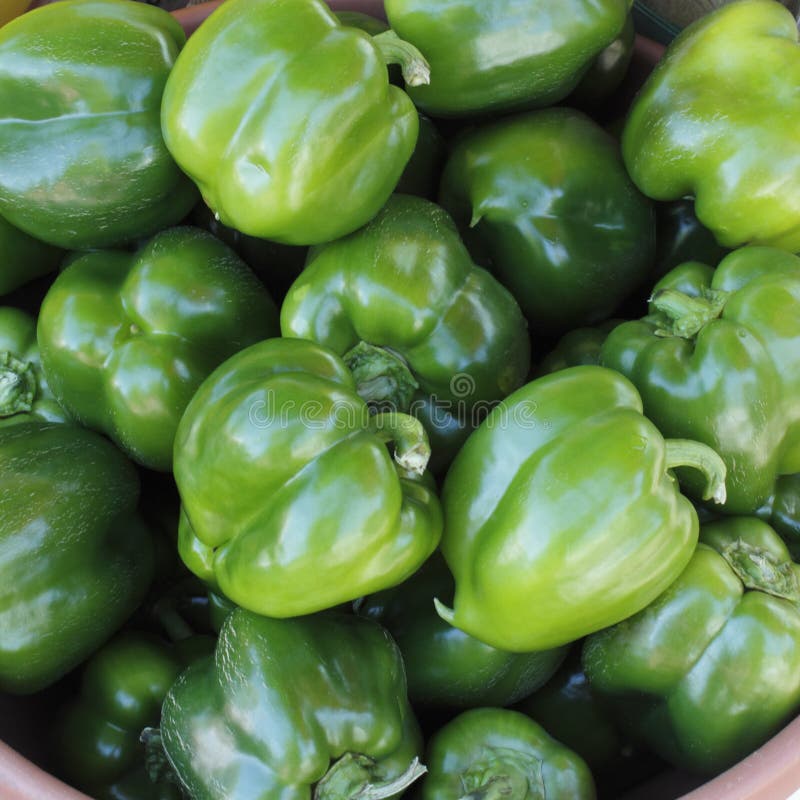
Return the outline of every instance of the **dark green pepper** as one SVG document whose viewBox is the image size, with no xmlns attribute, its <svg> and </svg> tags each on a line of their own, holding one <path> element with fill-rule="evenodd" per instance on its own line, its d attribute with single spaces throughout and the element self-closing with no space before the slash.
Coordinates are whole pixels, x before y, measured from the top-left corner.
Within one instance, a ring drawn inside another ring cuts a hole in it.
<svg viewBox="0 0 800 800">
<path fill-rule="evenodd" d="M 800 474 L 783 475 L 777 479 L 773 493 L 764 505 L 756 511 L 755 515 L 767 521 L 786 543 L 794 561 L 800 561 Z"/>
<path fill-rule="evenodd" d="M 474 707 L 481 705 L 504 706 L 513 703 L 542 686 L 552 676 L 566 653 L 563 647 L 536 653 L 510 653 L 496 649 L 449 625 L 437 615 L 433 603 L 434 597 L 451 604 L 455 588 L 453 579 L 442 557 L 436 552 L 412 577 L 399 586 L 365 598 L 357 603 L 358 613 L 377 621 L 389 630 L 402 652 L 408 683 L 409 696 L 412 702 L 424 706 Z"/>
<path fill-rule="evenodd" d="M 422 800 L 464 800 L 468 798 L 522 800 L 594 800 L 596 795 L 592 776 L 585 762 L 576 754 L 552 738 L 535 722 L 525 715 L 515 711 L 491 708 L 482 708 L 464 712 L 438 731 L 427 745 L 426 758 L 429 773 L 422 784 Z"/>
<path fill-rule="evenodd" d="M 753 518 L 737 518 L 704 525 L 699 546 L 684 572 L 656 601 L 634 616 L 587 639 L 584 651 L 584 666 L 593 690 L 614 709 L 622 723 L 639 739 L 676 766 L 709 775 L 728 768 L 762 744 L 800 709 L 800 566 L 793 563 L 784 543 L 767 524 Z"/>
<path fill-rule="evenodd" d="M 350 615 L 328 614 L 289 620 L 271 619 L 238 609 L 223 624 L 214 659 L 205 659 L 186 670 L 170 690 L 163 705 L 161 733 L 166 754 L 193 800 L 281 800 L 309 798 L 313 786 L 316 800 L 344 800 L 394 797 L 419 776 L 420 734 L 408 702 L 401 654 L 387 633 L 373 622 Z"/>
<path fill-rule="evenodd" d="M 434 469 L 447 466 L 473 428 L 479 424 L 491 406 L 522 384 L 529 369 L 530 351 L 524 318 L 510 293 L 487 272 L 475 266 L 448 214 L 435 204 L 416 197 L 394 195 L 371 223 L 348 237 L 313 250 L 309 264 L 288 293 L 281 311 L 282 335 L 314 340 L 340 353 L 354 374 L 360 396 L 381 410 L 389 409 L 412 414 L 423 422 L 431 442 Z"/>
<path fill-rule="evenodd" d="M 43 301 L 38 324 L 38 338 L 44 370 L 56 398 L 83 424 L 107 434 L 136 462 L 165 472 L 171 469 L 174 435 L 184 409 L 203 379 L 231 354 L 277 332 L 277 309 L 262 285 L 236 254 L 208 233 L 189 227 L 164 230 L 134 254 L 120 251 L 99 251 L 79 256 L 59 275 Z"/>
<path fill-rule="evenodd" d="M 624 320 L 612 319 L 593 327 L 574 329 L 565 334 L 539 364 L 533 376 L 538 377 L 565 369 L 572 366 L 593 365 L 599 365 L 601 348 L 609 333 Z"/>
<path fill-rule="evenodd" d="M 616 142 L 588 117 L 573 109 L 555 108 L 501 120 L 466 135 L 455 145 L 444 170 L 439 201 L 451 212 L 476 260 L 488 266 L 517 299 L 534 331 L 552 336 L 606 319 L 649 274 L 655 241 L 655 220 L 650 202 L 637 190 L 626 173 Z"/>
<path fill-rule="evenodd" d="M 672 270 L 654 286 L 649 315 L 638 321 L 627 322 L 613 329 L 602 348 L 600 362 L 623 373 L 638 387 L 646 413 L 666 436 L 691 438 L 706 443 L 721 455 L 728 468 L 726 514 L 753 514 L 771 495 L 778 475 L 800 472 L 800 258 L 773 248 L 749 247 L 731 253 L 714 269 L 691 261 Z M 697 485 L 692 474 L 678 474 L 687 490 L 697 496 Z"/>
<path fill-rule="evenodd" d="M 163 10 L 128 0 L 66 0 L 28 12 L 0 30 L 0 211 L 12 224 L 46 242 L 68 248 L 107 247 L 129 242 L 178 222 L 196 201 L 196 189 L 170 157 L 161 135 L 160 112 L 164 84 L 186 37 L 178 22 Z"/>
<path fill-rule="evenodd" d="M 37 240 L 16 228 L 0 216 L 0 296 L 7 294 L 34 279 L 55 270 L 63 255 L 61 250 Z"/>
<path fill-rule="evenodd" d="M 33 692 L 48 686 L 89 656 L 133 613 L 147 592 L 153 571 L 152 537 L 135 512 L 140 487 L 134 466 L 109 442 L 94 432 L 68 425 L 29 422 L 0 429 L 0 630 L 0 689 L 17 693 Z"/>
</svg>

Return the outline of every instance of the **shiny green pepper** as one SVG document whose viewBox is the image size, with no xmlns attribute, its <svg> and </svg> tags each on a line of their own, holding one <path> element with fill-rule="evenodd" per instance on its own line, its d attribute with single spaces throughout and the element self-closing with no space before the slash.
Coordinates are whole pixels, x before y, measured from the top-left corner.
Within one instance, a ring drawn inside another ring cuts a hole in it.
<svg viewBox="0 0 800 800">
<path fill-rule="evenodd" d="M 198 386 L 213 369 L 239 349 L 277 333 L 277 309 L 259 280 L 231 250 L 208 233 L 192 228 L 176 228 L 159 233 L 137 252 L 99 251 L 79 256 L 60 274 L 46 295 L 39 315 L 38 336 L 43 367 L 55 397 L 83 424 L 108 434 L 132 459 L 152 469 L 167 471 L 171 469 L 173 442 L 179 419 Z"/>
<path fill-rule="evenodd" d="M 522 800 L 594 800 L 596 795 L 592 776 L 585 762 L 576 754 L 549 736 L 536 722 L 516 711 L 491 708 L 481 708 L 464 712 L 439 730 L 427 745 L 426 758 L 429 773 L 422 784 L 422 800 L 465 800 L 471 798 Z"/>
<path fill-rule="evenodd" d="M 774 491 L 766 503 L 755 512 L 756 516 L 767 521 L 785 542 L 792 556 L 793 560 L 800 561 L 800 474 L 780 476 L 776 482 Z"/>
<path fill-rule="evenodd" d="M 183 673 L 168 693 L 163 707 L 161 733 L 166 754 L 193 800 L 301 800 L 313 796 L 318 800 L 351 800 L 359 797 L 383 799 L 395 796 L 419 776 L 420 734 L 408 702 L 401 654 L 387 633 L 373 622 L 350 615 L 328 614 L 289 620 L 270 619 L 239 609 L 230 614 L 222 628 L 214 658 L 200 661 Z"/>
<path fill-rule="evenodd" d="M 573 329 L 560 338 L 554 348 L 541 360 L 533 376 L 538 377 L 562 370 L 572 366 L 593 365 L 599 365 L 601 349 L 608 335 L 623 320 L 613 319 L 592 327 Z"/>
<path fill-rule="evenodd" d="M 752 518 L 739 518 L 703 525 L 700 544 L 684 572 L 656 601 L 634 616 L 587 639 L 582 660 L 593 690 L 616 711 L 621 722 L 659 755 L 679 767 L 711 775 L 729 767 L 766 741 L 800 708 L 800 565 L 794 564 L 783 542 L 767 524 Z"/>
<path fill-rule="evenodd" d="M 564 648 L 531 653 L 510 653 L 494 648 L 451 626 L 438 616 L 433 605 L 434 597 L 448 603 L 453 600 L 454 582 L 440 554 L 435 553 L 412 577 L 399 586 L 364 598 L 357 603 L 358 613 L 382 624 L 392 634 L 402 653 L 407 676 L 409 696 L 412 702 L 424 706 L 474 707 L 479 705 L 504 706 L 515 702 L 541 687 L 552 675 L 566 654 Z"/>
<path fill-rule="evenodd" d="M 178 222 L 196 201 L 196 189 L 173 161 L 163 142 L 160 126 L 160 108 L 165 81 L 186 38 L 178 22 L 163 10 L 128 0 L 66 0 L 27 13 L 0 30 L 0 214 L 17 227 L 46 242 L 69 248 L 107 247 L 129 242 Z"/>
<path fill-rule="evenodd" d="M 533 331 L 553 336 L 609 318 L 618 306 L 649 274 L 655 241 L 655 220 L 651 204 L 634 186 L 626 172 L 616 143 L 604 130 L 579 111 L 558 107 L 501 120 L 466 134 L 455 145 L 444 170 L 439 201 L 452 214 L 476 260 L 489 267 L 520 304 Z"/>
<path fill-rule="evenodd" d="M 135 512 L 140 486 L 134 466 L 109 442 L 94 432 L 68 425 L 29 422 L 0 429 L 0 628 L 0 689 L 16 693 L 35 692 L 51 684 L 94 652 L 134 611 L 145 596 L 153 574 L 153 543 L 149 532 Z"/>
<path fill-rule="evenodd" d="M 660 200 L 676 200 L 687 195 L 694 196 L 697 216 L 724 247 L 733 248 L 747 243 L 770 245 L 793 252 L 800 250 L 800 145 L 794 120 L 800 112 L 800 99 L 795 88 L 800 78 L 800 51 L 797 24 L 791 12 L 774 0 L 743 0 L 725 5 L 690 25 L 670 46 L 631 106 L 622 138 L 625 163 L 635 183 L 647 196 Z"/>
<path fill-rule="evenodd" d="M 771 495 L 778 475 L 800 472 L 800 258 L 780 250 L 753 246 L 732 252 L 715 269 L 691 261 L 672 270 L 654 286 L 649 315 L 640 320 L 625 323 L 612 330 L 601 350 L 601 363 L 623 373 L 638 387 L 646 413 L 666 436 L 691 438 L 706 443 L 721 455 L 728 468 L 726 514 L 753 514 Z M 686 489 L 697 496 L 699 487 L 691 474 L 678 473 Z"/>
<path fill-rule="evenodd" d="M 596 55 L 622 32 L 630 5 L 629 0 L 596 0 L 589 4 L 581 0 L 540 0 L 534 4 L 527 0 L 450 0 L 434 3 L 423 0 L 386 0 L 384 5 L 391 26 L 399 36 L 417 46 L 432 66 L 430 84 L 412 88 L 408 91 L 418 107 L 435 116 L 464 116 L 554 104 L 568 95 L 576 86 Z"/>
<path fill-rule="evenodd" d="M 723 501 L 725 466 L 713 451 L 698 442 L 665 439 L 643 414 L 641 400 L 633 385 L 618 373 L 595 365 L 566 369 L 531 382 L 500 403 L 462 448 L 447 474 L 442 495 L 446 523 L 441 548 L 457 583 L 453 611 L 438 603 L 439 613 L 451 624 L 496 647 L 516 652 L 540 650 L 562 645 L 632 615 L 657 597 L 679 574 L 690 558 L 698 536 L 698 518 L 690 501 L 681 495 L 670 469 L 686 464 L 701 470 L 708 482 L 707 497 Z"/>
<path fill-rule="evenodd" d="M 68 421 L 70 417 L 59 404 L 50 390 L 42 370 L 36 335 L 36 321 L 23 311 L 9 307 L 0 307 L 0 427 L 27 421 L 58 422 Z"/>
<path fill-rule="evenodd" d="M 358 229 L 378 212 L 396 185 L 414 149 L 418 133 L 418 114 L 407 94 L 389 83 L 386 63 L 402 62 L 407 82 L 427 81 L 427 64 L 415 50 L 388 31 L 373 37 L 358 29 L 342 26 L 322 0 L 296 0 L 288 4 L 271 0 L 227 0 L 189 40 L 169 78 L 164 95 L 162 121 L 166 144 L 184 171 L 196 181 L 208 206 L 218 215 L 222 222 L 244 233 L 289 244 L 313 244 L 332 240 Z"/>
<path fill-rule="evenodd" d="M 414 573 L 438 545 L 443 522 L 439 500 L 422 476 L 430 453 L 424 429 L 415 418 L 394 412 L 373 415 L 357 393 L 353 376 L 337 354 L 312 342 L 298 339 L 270 339 L 247 348 L 226 361 L 203 383 L 186 409 L 176 436 L 174 470 L 185 512 L 181 521 L 179 549 L 188 567 L 240 606 L 269 616 L 286 617 L 312 613 L 399 583 Z M 386 446 L 386 441 L 395 441 L 395 462 Z"/>
<path fill-rule="evenodd" d="M 525 321 L 513 297 L 489 273 L 475 266 L 448 214 L 433 203 L 416 197 L 394 195 L 373 221 L 350 236 L 312 250 L 310 262 L 288 293 L 281 310 L 282 335 L 315 340 L 340 354 L 353 372 L 359 395 L 379 409 L 389 409 L 411 414 L 421 420 L 431 441 L 433 468 L 446 468 L 467 436 L 482 420 L 490 406 L 523 384 L 530 365 L 530 350 Z"/>
<path fill-rule="evenodd" d="M 0 297 L 31 281 L 56 269 L 63 254 L 61 250 L 37 240 L 16 228 L 0 216 Z"/>
</svg>

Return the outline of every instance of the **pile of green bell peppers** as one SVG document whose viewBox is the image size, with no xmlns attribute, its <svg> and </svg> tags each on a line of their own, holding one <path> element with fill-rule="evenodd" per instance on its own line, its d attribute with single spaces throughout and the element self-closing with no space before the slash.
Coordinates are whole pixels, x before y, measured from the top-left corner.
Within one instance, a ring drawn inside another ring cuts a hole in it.
<svg viewBox="0 0 800 800">
<path fill-rule="evenodd" d="M 703 778 L 722 772 L 759 747 L 800 711 L 800 380 L 800 148 L 794 127 L 800 59 L 795 21 L 777 0 L 740 0 L 705 16 L 675 39 L 632 101 L 636 44 L 630 0 L 389 0 L 378 2 L 227 0 L 188 38 L 176 16 L 136 0 L 61 0 L 0 27 L 0 690 L 21 696 L 39 693 L 52 710 L 51 761 L 59 777 L 102 800 L 543 800 L 605 799 L 670 765 Z"/>
</svg>

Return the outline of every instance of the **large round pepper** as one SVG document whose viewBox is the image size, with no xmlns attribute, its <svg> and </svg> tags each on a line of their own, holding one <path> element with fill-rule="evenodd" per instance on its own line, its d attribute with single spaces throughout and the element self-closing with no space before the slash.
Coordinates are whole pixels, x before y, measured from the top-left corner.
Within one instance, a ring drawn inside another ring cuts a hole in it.
<svg viewBox="0 0 800 800">
<path fill-rule="evenodd" d="M 403 61 L 407 81 L 426 81 L 427 63 L 390 30 L 375 37 L 355 28 L 342 26 L 322 0 L 296 0 L 290 4 L 265 0 L 229 0 L 190 38 L 166 84 L 162 116 L 165 141 L 182 168 L 196 181 L 206 202 L 224 223 L 248 234 L 291 244 L 313 244 L 335 239 L 360 227 L 378 212 L 396 185 L 414 149 L 418 133 L 418 114 L 405 92 L 389 84 L 385 61 Z"/>
<path fill-rule="evenodd" d="M 596 0 L 589 4 L 581 0 L 491 0 L 451 0 L 435 3 L 424 0 L 386 0 L 385 7 L 392 28 L 402 37 L 418 47 L 432 66 L 430 84 L 410 89 L 410 95 L 419 107 L 436 116 L 454 116 L 550 105 L 566 97 L 576 86 L 596 55 L 619 35 L 625 23 L 630 0 Z"/>
<path fill-rule="evenodd" d="M 446 602 L 452 602 L 454 590 L 453 580 L 441 555 L 435 553 L 412 577 L 399 586 L 367 597 L 357 603 L 358 613 L 379 622 L 392 634 L 403 655 L 411 701 L 426 706 L 474 707 L 479 705 L 504 706 L 515 702 L 539 688 L 550 678 L 565 656 L 565 648 L 529 653 L 510 653 L 494 648 L 451 626 L 437 615 L 433 603 L 434 597 Z"/>
<path fill-rule="evenodd" d="M 92 252 L 79 257 L 55 280 L 42 305 L 37 329 L 43 367 L 55 396 L 81 423 L 108 434 L 131 458 L 150 468 L 167 471 L 171 468 L 173 442 L 179 419 L 199 384 L 214 368 L 239 349 L 277 333 L 277 309 L 259 280 L 230 249 L 206 232 L 191 228 L 176 228 L 158 234 L 135 254 L 115 251 Z"/>
<path fill-rule="evenodd" d="M 430 741 L 426 750 L 426 760 L 429 773 L 422 784 L 421 800 L 465 800 L 471 798 L 522 800 L 594 800 L 596 795 L 592 776 L 585 762 L 576 754 L 552 738 L 534 721 L 519 712 L 493 708 L 482 708 L 464 712 L 439 730 Z"/>
<path fill-rule="evenodd" d="M 589 638 L 584 646 L 584 665 L 593 690 L 618 713 L 621 722 L 665 759 L 684 769 L 713 774 L 737 762 L 768 739 L 800 706 L 800 566 L 793 563 L 783 542 L 767 524 L 752 518 L 736 518 L 703 526 L 701 542 L 684 572 L 653 604 L 624 622 Z"/>
<path fill-rule="evenodd" d="M 183 673 L 169 692 L 163 706 L 161 733 L 168 758 L 194 800 L 289 800 L 314 797 L 318 800 L 351 800 L 359 797 L 385 799 L 398 794 L 424 771 L 417 765 L 422 742 L 407 697 L 401 654 L 387 633 L 373 622 L 349 615 L 328 614 L 290 620 L 269 619 L 238 609 L 223 624 L 214 658 L 202 660 Z"/>
<path fill-rule="evenodd" d="M 698 518 L 690 501 L 681 495 L 670 469 L 683 464 L 701 468 L 708 482 L 707 498 L 724 499 L 724 465 L 714 452 L 700 443 L 681 440 L 665 441 L 652 423 L 642 415 L 642 403 L 633 385 L 620 374 L 594 365 L 569 368 L 533 381 L 499 404 L 467 441 L 448 472 L 442 495 L 446 524 L 441 547 L 457 583 L 453 611 L 438 604 L 445 620 L 495 647 L 518 652 L 545 649 L 565 644 L 629 616 L 652 601 L 677 577 L 690 558 L 698 537 Z"/>
<path fill-rule="evenodd" d="M 140 487 L 134 467 L 111 443 L 91 431 L 67 425 L 29 422 L 0 429 L 0 631 L 0 689 L 18 693 L 33 692 L 48 686 L 86 658 L 130 616 L 144 597 L 152 577 L 154 556 L 151 536 L 135 512 Z"/>
<path fill-rule="evenodd" d="M 465 135 L 454 147 L 445 168 L 440 193 L 441 203 L 450 211 L 479 263 L 486 263 L 519 302 L 533 330 L 552 335 L 603 320 L 648 276 L 655 242 L 655 220 L 651 204 L 630 181 L 613 138 L 579 111 L 558 107 L 498 121 Z"/>
<path fill-rule="evenodd" d="M 0 307 L 0 427 L 27 421 L 60 422 L 68 421 L 70 417 L 58 403 L 48 385 L 42 370 L 36 335 L 36 321 L 24 311 L 10 307 Z"/>
<path fill-rule="evenodd" d="M 331 351 L 305 339 L 272 339 L 252 346 L 226 361 L 201 385 L 182 418 L 176 438 L 174 470 L 185 512 L 181 525 L 179 548 L 186 564 L 200 577 L 218 586 L 225 595 L 242 607 L 276 618 L 307 614 L 395 585 L 410 576 L 437 547 L 443 526 L 439 499 L 421 477 L 430 451 L 422 425 L 414 418 L 393 412 L 372 416 L 344 362 Z M 394 464 L 385 441 L 397 441 Z"/>
<path fill-rule="evenodd" d="M 724 510 L 732 514 L 752 513 L 770 497 L 778 475 L 800 472 L 800 258 L 772 248 L 748 247 L 726 256 L 716 270 L 691 261 L 669 272 L 654 288 L 648 317 L 620 325 L 611 332 L 601 350 L 601 363 L 622 372 L 638 387 L 646 413 L 666 436 L 691 438 L 708 444 L 721 455 L 728 468 L 728 495 Z M 691 474 L 678 473 L 686 488 L 697 495 L 698 487 Z"/>
<path fill-rule="evenodd" d="M 175 164 L 165 146 L 160 129 L 160 108 L 165 81 L 186 38 L 176 19 L 160 9 L 127 0 L 66 0 L 32 11 L 0 29 L 0 213 L 19 228 L 44 241 L 70 248 L 105 247 L 131 241 L 177 222 L 192 208 L 197 190 Z"/>
<path fill-rule="evenodd" d="M 530 365 L 530 347 L 524 318 L 511 294 L 488 273 L 474 265 L 449 215 L 433 203 L 412 196 L 394 195 L 371 223 L 348 237 L 313 250 L 310 262 L 288 293 L 281 310 L 282 335 L 314 340 L 338 352 L 352 369 L 361 397 L 377 406 L 411 413 L 422 421 L 431 440 L 434 467 L 445 467 L 494 401 L 500 400 L 523 383 Z"/>
<path fill-rule="evenodd" d="M 31 281 L 56 269 L 63 255 L 62 251 L 28 235 L 0 217 L 0 297 Z"/>
<path fill-rule="evenodd" d="M 796 86 L 800 76 L 800 51 L 797 24 L 791 12 L 774 0 L 743 0 L 725 5 L 691 25 L 671 45 L 630 108 L 623 136 L 623 153 L 631 177 L 644 193 L 657 200 L 674 200 L 693 194 L 697 216 L 715 235 L 720 244 L 730 248 L 749 243 L 772 245 L 793 252 L 800 250 L 800 145 L 794 121 L 800 111 Z"/>
</svg>

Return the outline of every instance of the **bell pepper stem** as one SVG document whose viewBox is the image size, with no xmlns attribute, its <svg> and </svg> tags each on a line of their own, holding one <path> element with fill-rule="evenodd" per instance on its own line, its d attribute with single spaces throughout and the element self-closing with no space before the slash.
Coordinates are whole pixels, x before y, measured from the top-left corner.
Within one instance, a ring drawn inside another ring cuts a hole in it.
<svg viewBox="0 0 800 800">
<path fill-rule="evenodd" d="M 430 84 L 430 66 L 420 51 L 410 43 L 403 40 L 393 30 L 388 30 L 371 38 L 381 53 L 387 65 L 397 64 L 401 67 L 403 79 L 408 86 L 413 87 Z"/>
<path fill-rule="evenodd" d="M 781 561 L 769 552 L 744 541 L 741 538 L 727 544 L 720 553 L 746 588 L 761 591 L 800 605 L 800 581 L 794 565 L 790 560 Z"/>
<path fill-rule="evenodd" d="M 441 619 L 453 627 L 457 627 L 454 622 L 455 618 L 455 614 L 454 610 L 448 607 L 437 598 L 433 600 L 436 612 Z"/>
<path fill-rule="evenodd" d="M 669 470 L 678 467 L 690 467 L 701 471 L 707 480 L 703 496 L 703 500 L 712 500 L 719 505 L 725 503 L 727 496 L 725 481 L 727 474 L 727 468 L 720 456 L 711 448 L 704 444 L 692 440 L 672 439 L 665 441 L 666 457 L 666 465 Z"/>
<path fill-rule="evenodd" d="M 0 355 L 0 418 L 31 411 L 37 390 L 37 381 L 32 365 L 17 358 L 8 351 L 2 351 Z"/>
<path fill-rule="evenodd" d="M 508 747 L 486 747 L 483 760 L 472 764 L 461 776 L 461 783 L 466 792 L 458 800 L 523 800 L 523 798 L 545 798 L 547 793 L 543 778 L 541 761 L 522 754 Z"/>
<path fill-rule="evenodd" d="M 674 289 L 663 289 L 655 293 L 650 299 L 653 306 L 667 318 L 667 322 L 659 333 L 666 336 L 674 335 L 681 338 L 692 339 L 709 322 L 719 317 L 727 300 L 728 292 L 708 289 L 702 296 L 694 297 Z"/>
<path fill-rule="evenodd" d="M 395 447 L 394 454 L 395 461 L 401 468 L 417 475 L 422 475 L 427 467 L 431 452 L 428 437 L 421 423 L 415 418 L 409 415 L 395 412 L 384 412 L 371 417 L 368 429 L 386 443 L 393 442 Z"/>
<path fill-rule="evenodd" d="M 387 410 L 405 413 L 409 410 L 414 394 L 419 387 L 406 362 L 401 356 L 385 348 L 369 344 L 362 341 L 345 354 L 343 359 L 353 375 L 359 396 L 376 411 Z"/>
<path fill-rule="evenodd" d="M 194 635 L 194 631 L 177 611 L 170 600 L 163 598 L 153 605 L 153 613 L 167 635 L 171 642 L 178 642 L 188 638 Z"/>
<path fill-rule="evenodd" d="M 373 759 L 359 754 L 347 753 L 339 759 L 317 785 L 314 792 L 314 800 L 384 800 L 401 793 L 419 778 L 427 772 L 427 768 L 419 762 L 419 758 L 414 758 L 407 769 L 402 774 L 387 780 L 376 780 L 378 765 Z"/>
</svg>

